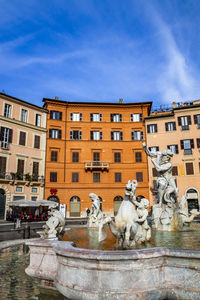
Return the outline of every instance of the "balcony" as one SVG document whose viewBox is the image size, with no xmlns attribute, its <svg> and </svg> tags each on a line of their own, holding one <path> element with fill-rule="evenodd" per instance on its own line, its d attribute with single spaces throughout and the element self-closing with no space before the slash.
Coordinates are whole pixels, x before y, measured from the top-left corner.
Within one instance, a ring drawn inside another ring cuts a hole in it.
<svg viewBox="0 0 200 300">
<path fill-rule="evenodd" d="M 15 185 L 19 184 L 32 185 L 30 186 L 37 185 L 44 186 L 44 176 L 39 176 L 27 174 L 12 173 L 12 172 L 10 173 L 0 173 L 0 182 L 3 183 L 15 184 Z"/>
<path fill-rule="evenodd" d="M 108 172 L 109 168 L 109 162 L 101 161 L 86 161 L 85 164 L 85 170 L 88 171 L 99 170 L 104 171 L 104 170 Z"/>
</svg>

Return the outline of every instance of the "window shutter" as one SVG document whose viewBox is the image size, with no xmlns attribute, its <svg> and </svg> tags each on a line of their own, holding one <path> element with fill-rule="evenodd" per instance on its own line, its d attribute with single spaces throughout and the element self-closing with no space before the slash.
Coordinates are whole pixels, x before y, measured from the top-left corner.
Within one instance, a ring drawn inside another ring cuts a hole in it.
<svg viewBox="0 0 200 300">
<path fill-rule="evenodd" d="M 138 114 L 140 115 L 140 122 L 144 121 L 143 120 L 143 114 L 142 113 Z"/>
<path fill-rule="evenodd" d="M 178 170 L 177 166 L 173 166 L 172 169 L 172 176 L 178 176 Z"/>
<path fill-rule="evenodd" d="M 177 155 L 179 153 L 178 146 L 179 145 L 175 145 L 176 153 Z"/>
<path fill-rule="evenodd" d="M 73 138 L 73 131 L 70 131 L 70 140 L 74 139 Z"/>
<path fill-rule="evenodd" d="M 49 138 L 52 138 L 52 129 L 49 129 Z"/>
<path fill-rule="evenodd" d="M 197 124 L 197 115 L 194 115 L 194 124 Z"/>
<path fill-rule="evenodd" d="M 191 125 L 191 116 L 186 117 L 188 118 L 188 125 Z"/>
<path fill-rule="evenodd" d="M 62 130 L 58 130 L 58 139 L 61 139 L 62 137 Z"/>
<path fill-rule="evenodd" d="M 39 173 L 39 162 L 33 162 L 33 169 L 32 174 L 34 177 L 38 177 Z"/>
<path fill-rule="evenodd" d="M 6 157 L 2 157 L 1 155 L 0 160 L 0 175 L 5 175 L 6 171 Z"/>
<path fill-rule="evenodd" d="M 100 122 L 102 122 L 102 114 L 100 114 Z"/>
<path fill-rule="evenodd" d="M 9 129 L 9 133 L 8 142 L 11 143 L 12 143 L 13 130 L 11 129 Z"/>
<path fill-rule="evenodd" d="M 81 141 L 82 139 L 82 131 L 79 131 L 79 137 Z"/>
<path fill-rule="evenodd" d="M 180 140 L 181 149 L 184 149 L 184 144 L 183 140 Z"/>
<path fill-rule="evenodd" d="M 80 113 L 80 121 L 82 121 L 82 113 Z"/>
<path fill-rule="evenodd" d="M 90 134 L 90 139 L 93 140 L 93 131 L 91 131 Z"/>
<path fill-rule="evenodd" d="M 181 121 L 181 117 L 178 117 L 178 126 L 181 126 L 182 125 Z"/>
<path fill-rule="evenodd" d="M 189 175 L 193 175 L 194 174 L 193 163 L 186 163 L 186 174 Z"/>
<path fill-rule="evenodd" d="M 26 142 L 26 133 L 25 132 L 21 132 L 20 130 L 19 144 L 20 145 L 21 145 L 25 146 Z"/>
<path fill-rule="evenodd" d="M 200 148 L 200 138 L 197 138 L 197 148 Z"/>
<path fill-rule="evenodd" d="M 133 121 L 133 114 L 130 114 L 130 117 L 132 123 Z"/>
<path fill-rule="evenodd" d="M 194 148 L 194 139 L 190 139 L 191 147 L 193 150 Z"/>
<path fill-rule="evenodd" d="M 59 112 L 59 120 L 62 120 L 62 112 Z"/>
<path fill-rule="evenodd" d="M 131 140 L 134 140 L 134 131 L 132 131 L 131 134 Z"/>
<path fill-rule="evenodd" d="M 158 131 L 157 126 L 157 124 L 155 124 L 155 132 L 157 132 Z"/>
<path fill-rule="evenodd" d="M 93 115 L 94 114 L 90 113 L 90 119 L 91 123 L 93 120 Z"/>
<path fill-rule="evenodd" d="M 114 138 L 114 134 L 111 130 L 111 140 L 115 139 Z"/>
<path fill-rule="evenodd" d="M 101 130 L 100 132 L 100 140 L 102 140 L 103 136 L 103 134 Z"/>
<path fill-rule="evenodd" d="M 40 149 L 40 136 L 35 135 L 34 148 Z"/>
<path fill-rule="evenodd" d="M 110 117 L 111 122 L 113 122 L 113 114 L 111 114 Z"/>
<path fill-rule="evenodd" d="M 168 123 L 165 123 L 165 130 L 168 131 Z"/>
<path fill-rule="evenodd" d="M 173 122 L 174 130 L 176 130 L 176 122 Z"/>
<path fill-rule="evenodd" d="M 150 133 L 150 125 L 147 125 L 147 133 Z"/>
<path fill-rule="evenodd" d="M 140 140 L 143 140 L 143 131 L 140 132 L 141 134 Z"/>
<path fill-rule="evenodd" d="M 17 173 L 22 174 L 24 173 L 24 160 L 18 159 Z"/>
<path fill-rule="evenodd" d="M 122 114 L 119 114 L 119 117 L 121 123 L 122 121 Z"/>
<path fill-rule="evenodd" d="M 73 121 L 73 113 L 70 113 L 70 121 Z"/>
<path fill-rule="evenodd" d="M 53 119 L 53 111 L 50 111 L 50 119 Z"/>
<path fill-rule="evenodd" d="M 120 132 L 120 140 L 123 140 L 123 132 Z"/>
</svg>

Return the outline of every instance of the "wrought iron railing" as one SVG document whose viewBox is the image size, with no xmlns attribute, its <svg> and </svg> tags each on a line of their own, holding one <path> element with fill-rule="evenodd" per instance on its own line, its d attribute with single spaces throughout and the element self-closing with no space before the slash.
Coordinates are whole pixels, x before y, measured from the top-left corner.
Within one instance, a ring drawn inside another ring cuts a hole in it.
<svg viewBox="0 0 200 300">
<path fill-rule="evenodd" d="M 0 180 L 17 180 L 24 181 L 35 182 L 44 183 L 44 176 L 40 176 L 27 174 L 23 174 L 10 172 L 10 173 L 5 172 L 1 172 L 0 175 Z"/>
</svg>

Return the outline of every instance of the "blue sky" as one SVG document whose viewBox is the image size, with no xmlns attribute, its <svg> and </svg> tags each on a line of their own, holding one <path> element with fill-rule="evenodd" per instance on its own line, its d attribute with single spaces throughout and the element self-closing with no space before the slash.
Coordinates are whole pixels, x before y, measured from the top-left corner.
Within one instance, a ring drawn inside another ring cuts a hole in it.
<svg viewBox="0 0 200 300">
<path fill-rule="evenodd" d="M 194 0 L 39 0 L 0 0 L 1 13 L 0 22 L 0 90 L 19 98 L 40 105 L 43 97 L 53 98 L 57 95 L 61 100 L 84 101 L 95 101 L 116 102 L 119 98 L 123 98 L 125 102 L 153 101 L 155 106 L 161 104 L 168 104 L 174 101 L 186 101 L 200 98 L 200 86 L 199 82 L 200 68 L 200 0 Z"/>
</svg>

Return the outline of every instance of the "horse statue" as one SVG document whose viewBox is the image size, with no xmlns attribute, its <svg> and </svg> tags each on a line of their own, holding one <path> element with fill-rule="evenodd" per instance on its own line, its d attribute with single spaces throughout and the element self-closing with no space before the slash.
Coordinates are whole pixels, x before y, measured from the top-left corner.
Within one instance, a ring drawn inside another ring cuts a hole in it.
<svg viewBox="0 0 200 300">
<path fill-rule="evenodd" d="M 120 246 L 124 248 L 131 247 L 135 246 L 136 243 L 140 244 L 146 240 L 150 239 L 151 234 L 150 233 L 150 229 L 146 221 L 148 213 L 146 208 L 148 207 L 148 199 L 142 199 L 140 203 L 136 201 L 136 194 L 137 180 L 129 180 L 126 186 L 125 192 L 125 196 L 121 204 L 117 214 L 114 221 L 113 221 L 111 217 L 105 217 L 100 224 L 99 229 L 99 242 L 103 241 L 107 236 L 105 228 L 108 225 L 112 233 L 117 239 Z"/>
</svg>

